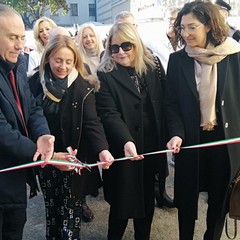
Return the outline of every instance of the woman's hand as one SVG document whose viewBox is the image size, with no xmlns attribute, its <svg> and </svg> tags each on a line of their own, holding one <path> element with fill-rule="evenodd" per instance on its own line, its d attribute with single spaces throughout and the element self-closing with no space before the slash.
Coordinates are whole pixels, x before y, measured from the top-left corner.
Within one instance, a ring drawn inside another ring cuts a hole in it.
<svg viewBox="0 0 240 240">
<path fill-rule="evenodd" d="M 102 167 L 104 169 L 109 169 L 109 168 L 113 162 L 114 160 L 113 156 L 111 154 L 108 150 L 104 150 L 99 153 L 99 158 L 100 162 L 105 163 Z"/>
<path fill-rule="evenodd" d="M 182 139 L 180 137 L 176 136 L 174 136 L 174 138 L 173 136 L 167 144 L 167 148 L 170 150 L 173 150 L 173 153 L 178 153 L 180 150 L 180 148 L 182 144 Z"/>
<path fill-rule="evenodd" d="M 130 141 L 128 141 L 124 146 L 124 153 L 126 157 L 131 157 L 130 160 L 141 160 L 145 157 L 142 155 L 138 155 L 137 152 L 136 147 L 134 143 Z"/>
<path fill-rule="evenodd" d="M 53 155 L 52 159 L 57 160 L 66 161 L 66 163 L 73 162 L 75 161 L 71 160 L 72 156 L 71 154 L 70 156 L 68 152 L 55 152 Z M 55 167 L 62 171 L 70 171 L 74 170 L 75 167 L 70 166 L 66 165 L 62 166 L 64 165 L 60 166 L 62 165 L 55 165 Z"/>
<path fill-rule="evenodd" d="M 40 136 L 37 140 L 37 150 L 34 155 L 33 157 L 33 161 L 35 161 L 37 160 L 40 155 L 42 157 L 40 158 L 46 162 L 50 160 L 53 154 L 54 150 L 54 145 L 55 137 L 51 135 L 46 135 L 48 134 Z"/>
</svg>

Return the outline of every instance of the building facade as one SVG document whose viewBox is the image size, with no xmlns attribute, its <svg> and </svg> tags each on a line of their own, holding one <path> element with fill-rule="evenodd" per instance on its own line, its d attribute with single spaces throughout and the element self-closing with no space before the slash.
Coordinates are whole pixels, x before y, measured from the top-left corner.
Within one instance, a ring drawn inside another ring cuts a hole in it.
<svg viewBox="0 0 240 240">
<path fill-rule="evenodd" d="M 163 19 L 166 8 L 172 6 L 177 6 L 181 7 L 185 3 L 190 1 L 188 0 L 66 0 L 69 6 L 69 12 L 64 16 L 60 10 L 53 18 L 55 22 L 59 25 L 66 26 L 76 26 L 86 22 L 94 22 L 99 25 L 104 24 L 112 24 L 116 15 L 122 10 L 129 11 L 133 13 L 138 22 L 154 21 L 158 21 Z M 240 15 L 240 1 L 228 0 L 224 0 L 232 6 L 232 15 Z"/>
<path fill-rule="evenodd" d="M 172 4 L 172 0 L 110 0 L 67 0 L 69 7 L 69 12 L 64 16 L 60 10 L 53 18 L 58 25 L 67 26 L 72 26 L 76 24 L 78 25 L 87 22 L 97 22 L 100 24 L 112 24 L 117 13 L 124 10 L 132 12 L 138 21 L 149 19 L 149 20 L 162 18 L 164 10 L 163 3 L 168 4 Z"/>
<path fill-rule="evenodd" d="M 119 12 L 124 10 L 132 12 L 137 20 L 139 21 L 143 21 L 156 19 L 160 20 L 163 16 L 163 9 L 162 4 L 163 0 L 98 0 L 96 1 L 97 17 L 97 21 L 102 23 L 105 24 L 109 24 L 113 23 L 115 17 Z"/>
<path fill-rule="evenodd" d="M 53 15 L 53 20 L 59 25 L 68 27 L 72 26 L 76 26 L 86 22 L 95 22 L 97 21 L 96 16 L 96 0 L 65 0 L 68 4 L 69 8 L 69 10 L 67 14 L 63 15 L 61 9 L 54 17 Z"/>
</svg>

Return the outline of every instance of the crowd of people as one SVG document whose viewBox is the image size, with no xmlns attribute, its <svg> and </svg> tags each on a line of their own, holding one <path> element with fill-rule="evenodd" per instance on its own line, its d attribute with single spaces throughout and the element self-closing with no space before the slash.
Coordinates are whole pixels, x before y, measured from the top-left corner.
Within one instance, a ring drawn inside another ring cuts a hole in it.
<svg viewBox="0 0 240 240">
<path fill-rule="evenodd" d="M 9 6 L 0 4 L 0 75 L 1 79 L 0 88 L 0 150 L 0 170 L 40 159 L 44 161 L 42 167 L 32 168 L 0 173 L 0 240 L 21 240 L 26 219 L 27 198 L 26 183 L 30 185 L 30 197 L 34 197 L 39 190 L 38 181 L 44 198 L 46 217 L 46 240 L 81 240 L 81 221 L 94 221 L 94 215 L 87 203 L 87 195 L 97 197 L 99 188 L 103 186 L 104 198 L 110 207 L 108 219 L 104 219 L 108 225 L 107 240 L 122 240 L 129 219 L 133 219 L 134 234 L 135 240 L 149 240 L 155 205 L 159 207 L 178 208 L 179 240 L 193 240 L 195 223 L 198 218 L 198 200 L 200 192 L 207 192 L 208 204 L 206 219 L 206 230 L 202 235 L 203 240 L 220 240 L 228 208 L 228 192 L 230 184 L 240 170 L 240 163 L 238 159 L 240 148 L 238 144 L 181 150 L 182 147 L 240 137 L 239 109 L 234 106 L 240 105 L 240 56 L 239 31 L 228 24 L 227 20 L 231 6 L 222 0 L 216 2 L 196 0 L 179 7 L 169 7 L 165 17 L 167 27 L 160 42 L 152 44 L 142 40 L 133 13 L 121 11 L 116 17 L 106 39 L 102 39 L 94 25 L 90 23 L 81 24 L 75 37 L 63 27 L 59 26 L 51 19 L 47 17 L 38 18 L 34 26 L 34 36 L 37 48 L 24 55 L 25 30 L 21 15 Z M 174 167 L 174 198 L 170 198 L 165 187 L 169 161 Z M 80 170 L 67 164 L 80 161 L 87 164 L 100 162 L 102 166 Z M 65 165 L 60 166 L 48 165 L 51 159 L 66 161 Z M 166 148 L 170 150 L 167 154 L 149 154 Z M 127 157 L 127 161 L 114 161 L 122 157 Z"/>
</svg>

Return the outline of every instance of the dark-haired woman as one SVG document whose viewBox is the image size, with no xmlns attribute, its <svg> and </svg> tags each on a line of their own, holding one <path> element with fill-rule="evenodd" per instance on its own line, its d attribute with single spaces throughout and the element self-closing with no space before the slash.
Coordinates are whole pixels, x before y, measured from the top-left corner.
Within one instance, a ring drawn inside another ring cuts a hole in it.
<svg viewBox="0 0 240 240">
<path fill-rule="evenodd" d="M 195 1 L 185 4 L 179 13 L 175 22 L 176 35 L 180 44 L 185 48 L 171 55 L 168 66 L 166 90 L 166 113 L 170 136 L 170 140 L 167 145 L 169 149 L 173 149 L 175 153 L 175 194 L 174 198 L 178 211 L 180 240 L 193 240 L 195 221 L 198 216 L 198 202 L 199 192 L 208 192 L 208 206 L 206 220 L 206 230 L 203 240 L 220 240 L 227 210 L 227 198 L 228 186 L 240 168 L 240 148 L 239 144 L 228 145 L 197 149 L 179 151 L 181 146 L 185 146 L 216 141 L 240 136 L 240 111 L 238 107 L 240 103 L 240 44 L 228 37 L 228 28 L 220 14 L 218 7 L 210 2 Z"/>
</svg>

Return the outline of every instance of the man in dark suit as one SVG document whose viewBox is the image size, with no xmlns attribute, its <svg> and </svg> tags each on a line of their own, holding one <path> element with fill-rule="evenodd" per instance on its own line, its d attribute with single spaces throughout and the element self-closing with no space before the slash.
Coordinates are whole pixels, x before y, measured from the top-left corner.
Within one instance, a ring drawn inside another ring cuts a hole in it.
<svg viewBox="0 0 240 240">
<path fill-rule="evenodd" d="M 21 16 L 14 10 L 8 6 L 0 4 L 0 98 L 0 169 L 6 168 L 37 160 L 38 157 L 46 161 L 50 160 L 53 154 L 54 137 L 50 134 L 49 129 L 41 108 L 36 107 L 35 101 L 30 92 L 28 85 L 26 73 L 26 67 L 24 63 L 24 57 L 21 53 L 24 46 L 25 38 L 25 28 Z M 36 195 L 36 187 L 33 172 L 24 170 L 18 170 L 0 174 L 0 240 L 22 240 L 23 227 L 26 221 L 26 205 L 27 201 L 26 186 L 27 179 L 32 179 L 31 186 L 31 196 Z"/>
</svg>

